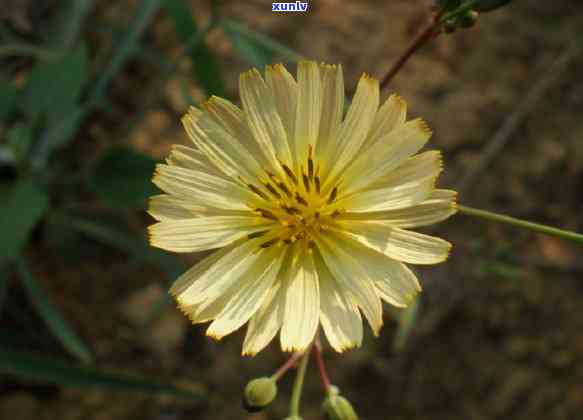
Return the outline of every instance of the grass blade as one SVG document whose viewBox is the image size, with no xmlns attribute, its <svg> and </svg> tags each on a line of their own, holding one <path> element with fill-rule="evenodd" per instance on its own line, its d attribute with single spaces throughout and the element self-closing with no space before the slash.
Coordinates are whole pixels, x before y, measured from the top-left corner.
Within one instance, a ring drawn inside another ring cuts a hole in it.
<svg viewBox="0 0 583 420">
<path fill-rule="evenodd" d="M 0 347 L 0 372 L 17 376 L 21 378 L 76 388 L 99 388 L 111 391 L 136 392 L 143 392 L 157 394 L 164 394 L 199 399 L 205 398 L 205 392 L 196 384 L 161 383 L 157 380 L 128 374 L 103 371 L 93 367 L 69 364 L 61 361 L 19 352 Z"/>
<path fill-rule="evenodd" d="M 111 81 L 124 65 L 137 50 L 136 46 L 141 36 L 146 29 L 160 7 L 160 0 L 142 0 L 139 11 L 133 22 L 131 23 L 130 28 L 114 54 L 109 64 L 97 81 L 90 96 L 90 98 L 98 103 L 102 100 L 106 89 Z"/>
<path fill-rule="evenodd" d="M 22 257 L 17 260 L 16 264 L 17 270 L 25 290 L 33 305 L 50 330 L 60 341 L 69 352 L 80 360 L 86 363 L 92 361 L 92 356 L 89 349 L 74 331 L 67 321 L 63 317 L 58 309 L 51 300 L 46 291 L 35 279 L 24 259 Z"/>
</svg>

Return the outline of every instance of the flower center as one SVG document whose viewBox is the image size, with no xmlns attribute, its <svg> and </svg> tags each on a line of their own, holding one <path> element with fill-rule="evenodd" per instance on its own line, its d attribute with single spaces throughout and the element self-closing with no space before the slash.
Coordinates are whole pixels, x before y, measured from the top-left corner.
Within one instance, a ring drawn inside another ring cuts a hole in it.
<svg viewBox="0 0 583 420">
<path fill-rule="evenodd" d="M 301 164 L 293 170 L 291 166 L 280 161 L 280 172 L 278 176 L 266 168 L 264 175 L 259 178 L 261 185 L 249 183 L 242 180 L 249 189 L 261 199 L 261 205 L 252 209 L 261 217 L 278 222 L 274 228 L 250 234 L 248 238 L 264 237 L 265 241 L 259 247 L 266 248 L 276 244 L 291 244 L 297 241 L 303 241 L 305 246 L 309 248 L 313 247 L 315 237 L 331 223 L 342 211 L 335 204 L 339 189 L 338 184 L 325 193 L 321 190 L 320 165 L 313 158 L 311 145 L 309 146 L 305 165 Z"/>
</svg>

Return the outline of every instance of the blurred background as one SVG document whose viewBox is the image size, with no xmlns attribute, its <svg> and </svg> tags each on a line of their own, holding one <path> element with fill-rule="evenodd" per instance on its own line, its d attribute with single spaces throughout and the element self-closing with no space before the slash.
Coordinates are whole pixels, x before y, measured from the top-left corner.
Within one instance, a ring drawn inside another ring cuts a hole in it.
<svg viewBox="0 0 583 420">
<path fill-rule="evenodd" d="M 252 66 L 284 61 L 293 71 L 300 56 L 343 65 L 349 93 L 363 71 L 381 78 L 430 17 L 431 0 L 313 0 L 307 14 L 274 14 L 269 1 L 138 0 L 1 0 L 0 17 L 0 419 L 226 419 L 278 419 L 286 416 L 292 374 L 282 380 L 279 399 L 265 412 L 251 416 L 240 408 L 241 393 L 249 378 L 271 374 L 285 359 L 275 344 L 255 358 L 240 358 L 243 330 L 217 343 L 204 336 L 204 327 L 191 327 L 165 294 L 169 283 L 202 255 L 172 255 L 149 248 L 145 237 L 146 197 L 156 192 L 150 181 L 155 163 L 168 153 L 172 144 L 188 142 L 178 119 L 187 109 L 214 93 L 237 101 L 238 74 Z M 367 336 L 363 348 L 343 354 L 325 353 L 332 380 L 365 419 L 576 419 L 583 411 L 583 265 L 577 245 L 456 215 L 433 230 L 455 244 L 449 261 L 435 268 L 418 270 L 425 291 L 414 309 L 393 319 L 388 311 L 380 339 Z M 430 146 L 444 152 L 445 169 L 440 186 L 459 189 L 461 203 L 582 232 L 581 199 L 583 192 L 583 49 L 581 4 L 579 0 L 514 1 L 510 6 L 481 16 L 475 27 L 437 38 L 415 55 L 383 94 L 396 92 L 408 101 L 411 116 L 422 116 L 435 131 Z M 321 418 L 322 393 L 313 364 L 304 391 L 302 410 L 304 419 Z"/>
</svg>

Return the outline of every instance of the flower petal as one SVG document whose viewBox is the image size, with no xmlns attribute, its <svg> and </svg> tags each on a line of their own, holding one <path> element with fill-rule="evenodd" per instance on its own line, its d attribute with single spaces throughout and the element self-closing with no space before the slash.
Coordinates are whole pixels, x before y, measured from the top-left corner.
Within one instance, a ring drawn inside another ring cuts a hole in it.
<svg viewBox="0 0 583 420">
<path fill-rule="evenodd" d="M 195 200 L 188 199 L 181 197 L 171 195 L 161 194 L 162 195 L 152 196 L 149 200 L 148 213 L 158 221 L 171 220 L 177 220 L 195 217 L 209 212 L 209 208 L 202 206 Z"/>
<path fill-rule="evenodd" d="M 174 145 L 170 154 L 166 161 L 167 164 L 176 166 L 196 171 L 205 172 L 209 174 L 227 179 L 223 173 L 217 169 L 217 168 L 207 157 L 204 153 L 191 147 L 180 145 Z"/>
<path fill-rule="evenodd" d="M 297 251 L 298 253 L 292 257 L 291 266 L 289 270 L 289 279 L 286 284 L 284 318 L 280 337 L 283 351 L 302 351 L 311 343 L 315 335 L 319 322 L 320 306 L 319 283 L 312 253 L 305 251 Z"/>
<path fill-rule="evenodd" d="M 267 346 L 272 340 L 280 329 L 283 322 L 285 303 L 284 289 L 281 284 L 281 281 L 276 281 L 260 307 L 250 320 L 244 342 L 242 354 L 251 356 L 256 354 Z"/>
<path fill-rule="evenodd" d="M 443 239 L 395 227 L 388 222 L 380 221 L 343 220 L 337 223 L 343 234 L 347 235 L 365 245 L 396 260 L 414 264 L 434 264 L 442 262 L 447 259 L 452 245 Z"/>
<path fill-rule="evenodd" d="M 220 97 L 212 96 L 204 105 L 205 109 L 213 120 L 225 130 L 245 148 L 262 168 L 266 165 L 267 161 L 259 145 L 256 141 L 247 123 L 245 113 L 239 108 L 229 101 Z"/>
<path fill-rule="evenodd" d="M 347 290 L 363 312 L 376 336 L 383 324 L 381 303 L 373 281 L 368 270 L 345 249 L 344 240 L 328 233 L 327 235 L 320 235 L 317 239 L 318 249 L 324 261 L 341 288 Z"/>
<path fill-rule="evenodd" d="M 438 189 L 433 191 L 429 198 L 416 205 L 395 210 L 390 210 L 377 212 L 355 213 L 342 213 L 338 218 L 341 220 L 376 220 L 383 221 L 392 226 L 403 228 L 409 228 L 425 226 L 440 222 L 448 218 L 456 212 L 455 206 L 455 202 L 457 194 L 455 191 Z"/>
<path fill-rule="evenodd" d="M 372 212 L 376 212 L 406 208 L 417 204 L 428 198 L 434 190 L 436 178 L 434 175 L 426 178 L 413 181 L 400 185 L 358 192 L 348 197 L 338 200 L 335 204 L 336 207 L 345 209 L 352 213 Z"/>
<path fill-rule="evenodd" d="M 364 74 L 359 81 L 356 92 L 351 105 L 338 133 L 335 156 L 327 163 L 329 169 L 325 168 L 324 175 L 326 175 L 324 190 L 330 189 L 336 182 L 348 164 L 353 161 L 369 133 L 372 124 L 379 105 L 379 81 Z"/>
<path fill-rule="evenodd" d="M 345 95 L 344 90 L 344 85 L 342 65 L 332 65 L 320 64 L 320 70 L 322 82 L 322 108 L 316 153 L 317 156 L 328 156 L 336 145 L 336 137 L 340 128 L 343 116 Z"/>
<path fill-rule="evenodd" d="M 364 188 L 381 178 L 400 165 L 408 158 L 420 150 L 431 136 L 431 131 L 421 119 L 416 119 L 403 124 L 386 134 L 368 149 L 364 151 L 353 163 L 346 168 L 343 178 L 347 180 L 344 194 L 349 194 Z"/>
<path fill-rule="evenodd" d="M 260 255 L 254 265 L 242 276 L 237 284 L 233 286 L 233 291 L 228 302 L 225 306 L 223 310 L 216 318 L 208 328 L 206 333 L 217 340 L 241 327 L 245 323 L 249 320 L 261 305 L 274 283 L 281 267 L 285 251 L 285 249 L 280 247 L 272 247 L 268 249 L 260 251 Z"/>
<path fill-rule="evenodd" d="M 255 68 L 241 75 L 239 83 L 241 99 L 250 129 L 259 145 L 264 152 L 266 157 L 271 164 L 273 169 L 280 172 L 281 170 L 278 160 L 291 161 L 292 156 L 288 142 L 287 135 L 281 119 L 278 113 L 272 91 L 268 87 L 259 73 Z"/>
<path fill-rule="evenodd" d="M 185 197 L 195 197 L 200 205 L 206 207 L 213 207 L 221 209 L 248 211 L 250 203 L 255 203 L 259 200 L 252 192 L 231 181 L 203 172 L 194 171 L 175 166 L 160 164 L 156 165 L 156 173 L 152 182 L 165 192 L 175 195 Z"/>
<path fill-rule="evenodd" d="M 365 151 L 386 135 L 388 133 L 404 123 L 405 123 L 407 111 L 407 104 L 402 98 L 397 95 L 391 95 L 380 108 L 377 112 L 369 134 L 366 139 L 361 149 L 361 153 Z"/>
<path fill-rule="evenodd" d="M 253 216 L 202 216 L 196 218 L 176 220 L 166 220 L 149 226 L 150 244 L 163 249 L 176 252 L 194 252 L 218 248 L 229 244 L 250 234 L 269 229 L 273 223 L 261 218 Z"/>
<path fill-rule="evenodd" d="M 229 177 L 236 179 L 241 176 L 249 178 L 253 178 L 261 169 L 258 163 L 246 148 L 241 145 L 236 139 L 223 128 L 207 113 L 203 113 L 195 108 L 191 107 L 188 114 L 182 117 L 182 123 L 190 138 L 194 143 L 220 171 Z"/>
<path fill-rule="evenodd" d="M 293 77 L 282 64 L 276 64 L 271 66 L 267 66 L 265 72 L 267 85 L 271 91 L 273 95 L 276 108 L 286 132 L 289 143 L 295 138 L 296 111 L 297 106 L 298 88 L 297 83 Z"/>
<path fill-rule="evenodd" d="M 295 162 L 297 167 L 307 158 L 308 148 L 308 144 L 315 148 L 317 143 L 320 123 L 322 112 L 322 85 L 319 67 L 317 63 L 313 61 L 300 61 L 298 64 L 297 76 L 298 82 L 298 93 L 294 142 L 295 146 Z"/>
<path fill-rule="evenodd" d="M 339 285 L 330 272 L 320 255 L 316 252 L 315 259 L 320 285 L 320 320 L 325 334 L 332 348 L 339 352 L 361 345 L 363 336 L 363 329 L 361 316 L 357 306 L 346 292 Z"/>
</svg>

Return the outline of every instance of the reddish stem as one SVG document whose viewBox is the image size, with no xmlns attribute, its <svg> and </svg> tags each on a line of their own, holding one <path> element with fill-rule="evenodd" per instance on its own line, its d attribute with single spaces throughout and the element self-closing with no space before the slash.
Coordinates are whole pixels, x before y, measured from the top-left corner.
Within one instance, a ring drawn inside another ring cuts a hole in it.
<svg viewBox="0 0 583 420">
<path fill-rule="evenodd" d="M 402 54 L 382 80 L 380 84 L 380 89 L 383 90 L 399 71 L 413 54 L 428 41 L 438 36 L 441 33 L 435 29 L 439 28 L 441 18 L 445 12 L 441 10 L 434 14 L 431 22 L 426 29 L 419 33 L 408 48 Z"/>
<path fill-rule="evenodd" d="M 321 381 L 323 387 L 325 392 L 329 390 L 331 383 L 328 375 L 326 369 L 324 361 L 322 356 L 320 340 L 316 340 L 314 347 L 314 353 L 318 367 Z"/>
<path fill-rule="evenodd" d="M 298 360 L 303 354 L 302 352 L 297 352 L 292 355 L 272 376 L 272 378 L 276 381 L 277 381 L 291 368 L 295 366 Z"/>
</svg>

